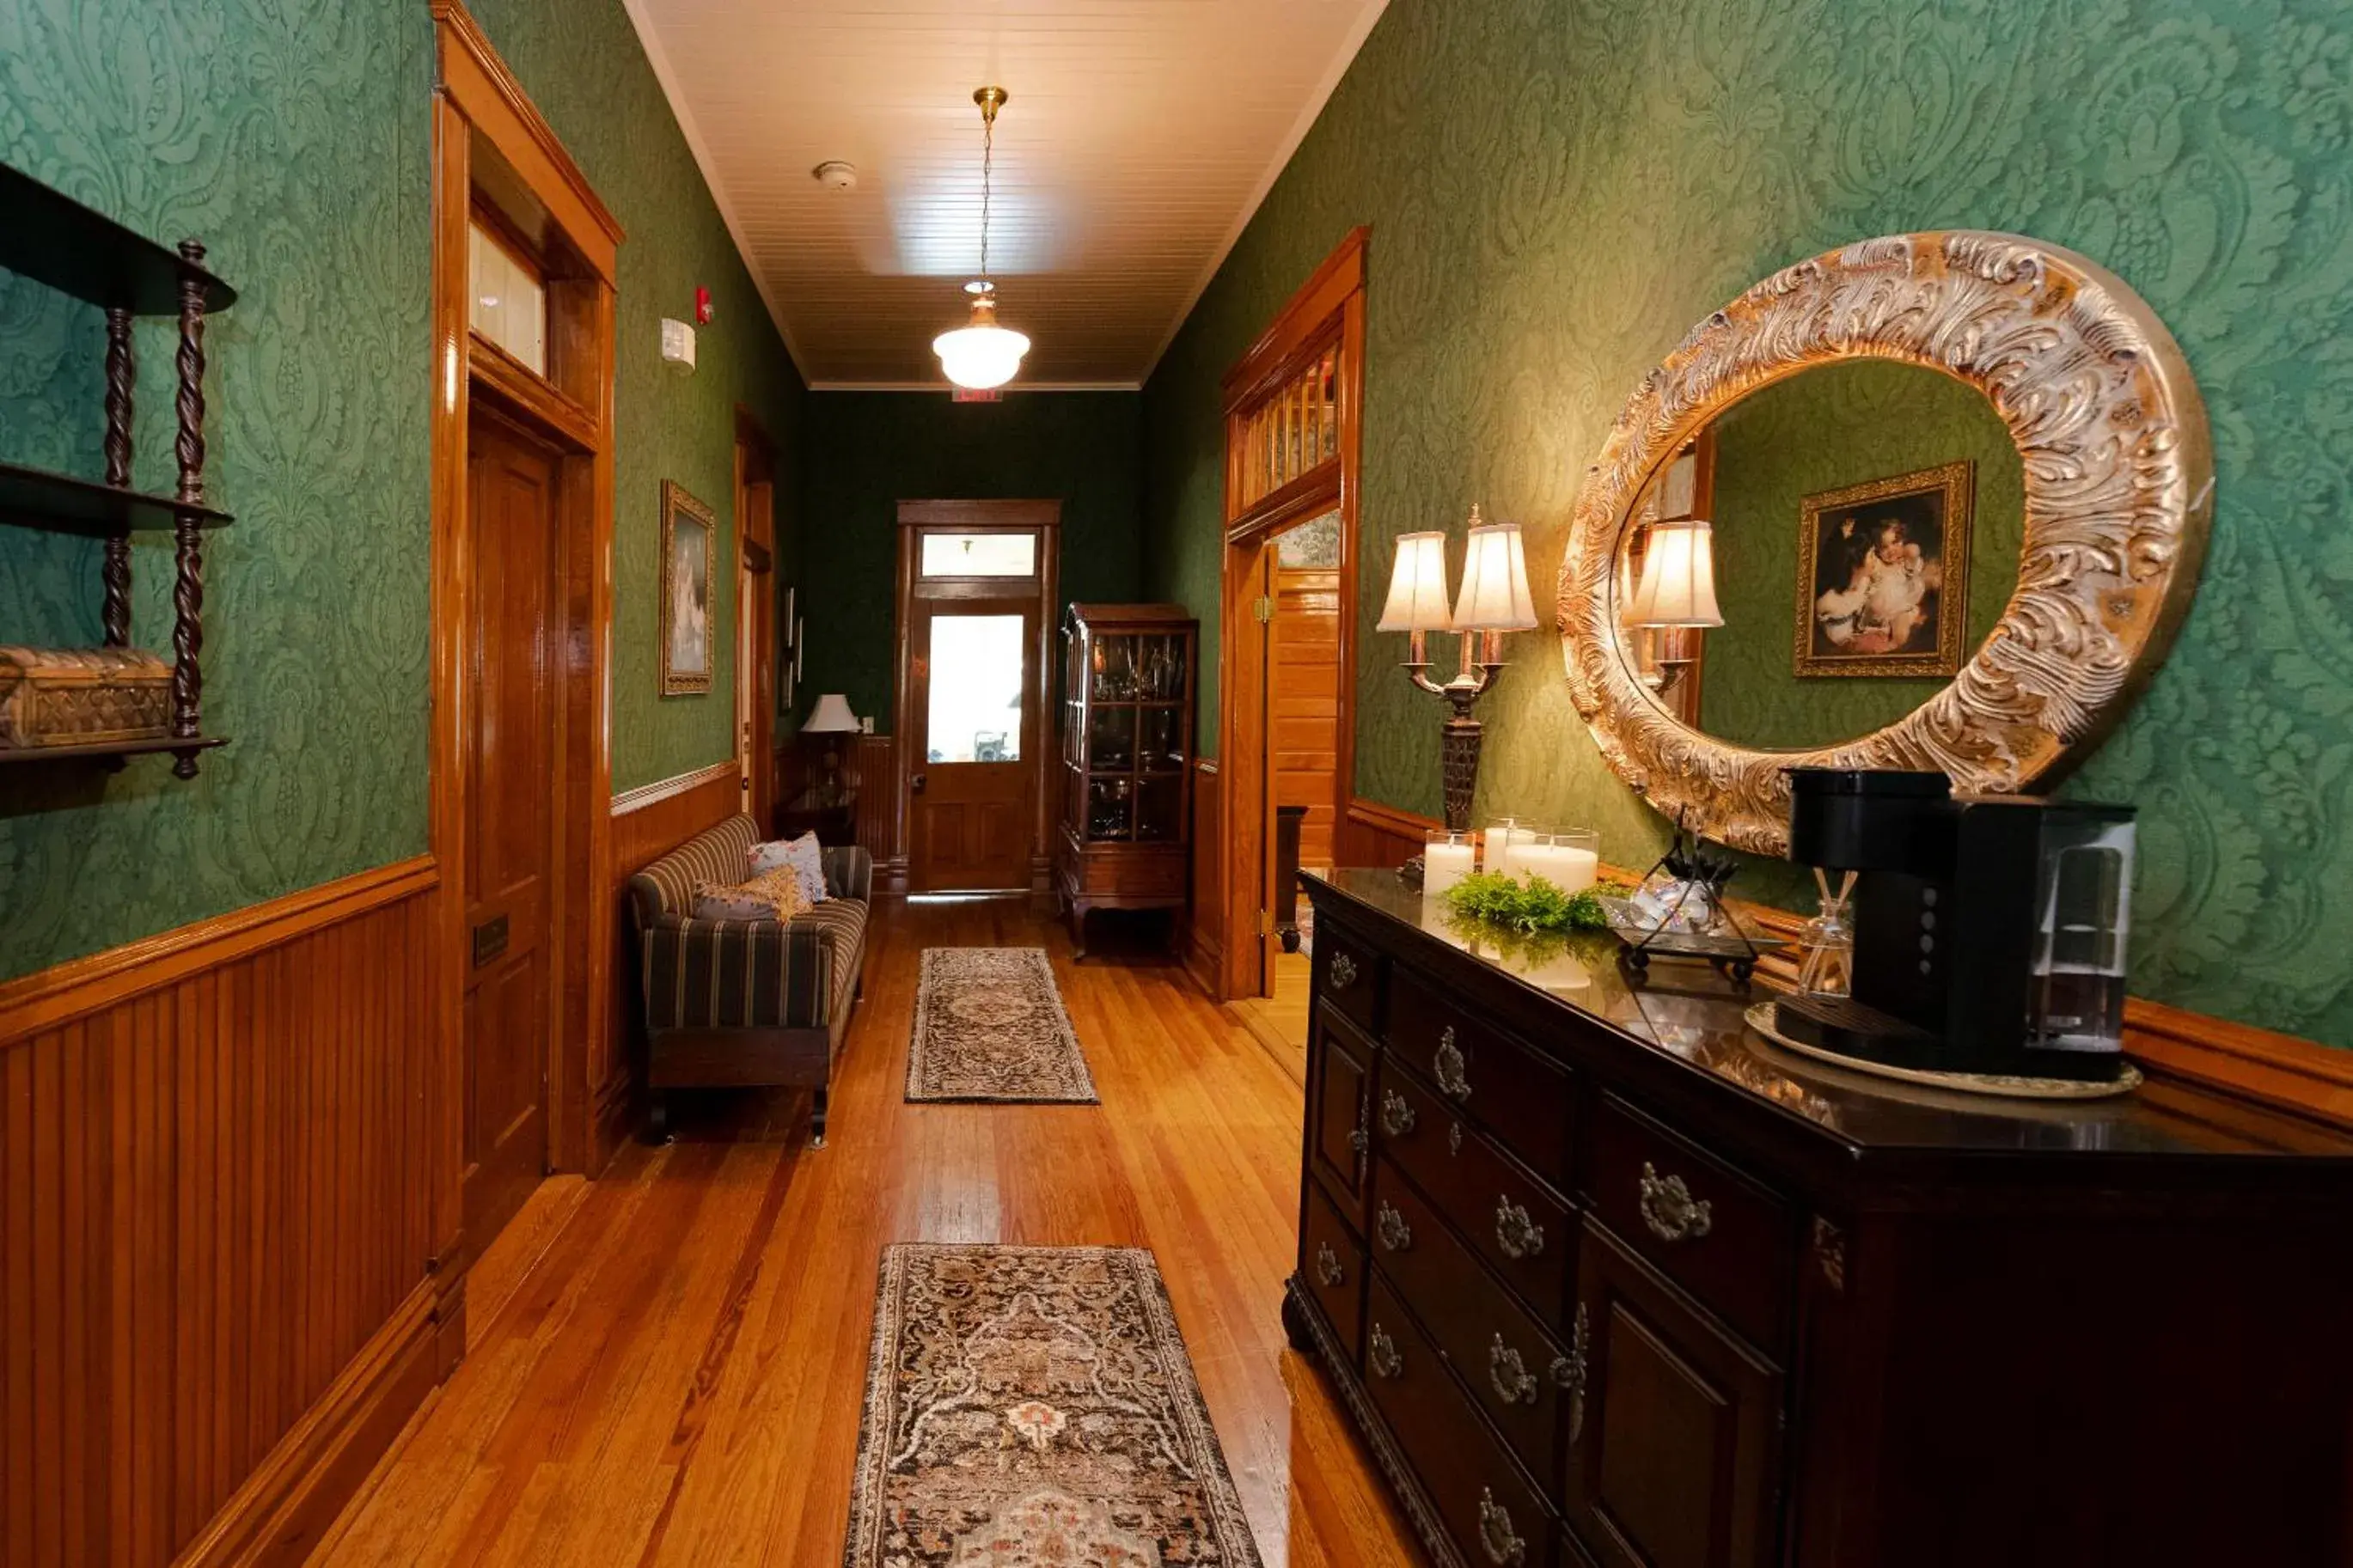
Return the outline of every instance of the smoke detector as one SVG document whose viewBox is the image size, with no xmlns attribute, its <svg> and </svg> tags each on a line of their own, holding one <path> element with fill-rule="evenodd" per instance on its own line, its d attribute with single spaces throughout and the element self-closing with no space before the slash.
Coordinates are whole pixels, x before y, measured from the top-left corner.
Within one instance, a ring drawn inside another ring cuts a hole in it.
<svg viewBox="0 0 2353 1568">
<path fill-rule="evenodd" d="M 854 164 L 843 160 L 828 160 L 819 163 L 813 169 L 812 175 L 819 184 L 830 189 L 848 190 L 855 188 L 859 181 L 859 173 Z"/>
</svg>

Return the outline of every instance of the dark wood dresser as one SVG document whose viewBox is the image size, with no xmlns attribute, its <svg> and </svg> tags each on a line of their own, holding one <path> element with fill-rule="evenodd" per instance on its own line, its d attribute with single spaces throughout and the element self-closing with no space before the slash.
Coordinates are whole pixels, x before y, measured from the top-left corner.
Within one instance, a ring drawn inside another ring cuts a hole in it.
<svg viewBox="0 0 2353 1568">
<path fill-rule="evenodd" d="M 1322 1363 L 1432 1555 L 1445 1565 L 1874 1568 L 2339 1567 L 2353 1561 L 2347 1507 L 2353 1452 L 2353 1143 L 2326 1129 L 2184 1085 L 2153 1080 L 2127 1099 L 2063 1105 L 1980 1100 L 1883 1083 L 1785 1053 L 1743 1028 L 1750 994 L 1664 963 L 1639 988 L 1622 976 L 1607 937 L 1537 952 L 1465 940 L 1385 870 L 1303 879 L 1316 914 L 1299 1260 L 1283 1307 L 1292 1341 Z"/>
</svg>

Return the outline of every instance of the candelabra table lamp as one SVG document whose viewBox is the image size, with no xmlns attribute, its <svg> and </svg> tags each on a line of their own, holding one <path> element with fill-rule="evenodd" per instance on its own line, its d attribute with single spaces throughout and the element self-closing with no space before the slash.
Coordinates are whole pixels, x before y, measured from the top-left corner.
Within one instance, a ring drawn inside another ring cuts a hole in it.
<svg viewBox="0 0 2353 1568">
<path fill-rule="evenodd" d="M 1482 726 L 1472 710 L 1503 666 L 1502 634 L 1537 626 L 1527 584 L 1523 537 L 1517 523 L 1484 523 L 1475 504 L 1471 514 L 1461 593 L 1449 609 L 1444 532 L 1430 530 L 1399 536 L 1388 596 L 1376 630 L 1409 633 L 1409 657 L 1404 666 L 1417 687 L 1446 700 L 1451 708 L 1441 735 L 1441 772 L 1446 826 L 1452 832 L 1469 832 L 1482 739 Z M 1453 679 L 1441 685 L 1430 678 L 1425 636 L 1434 630 L 1456 632 L 1460 638 L 1460 667 Z"/>
</svg>

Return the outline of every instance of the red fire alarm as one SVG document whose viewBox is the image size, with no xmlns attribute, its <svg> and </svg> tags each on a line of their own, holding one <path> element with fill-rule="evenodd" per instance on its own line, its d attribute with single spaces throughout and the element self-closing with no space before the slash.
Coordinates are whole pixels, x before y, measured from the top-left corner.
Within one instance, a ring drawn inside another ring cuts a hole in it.
<svg viewBox="0 0 2353 1568">
<path fill-rule="evenodd" d="M 697 286 L 694 296 L 694 318 L 697 324 L 706 325 L 712 322 L 713 316 L 711 294 L 707 287 Z"/>
</svg>

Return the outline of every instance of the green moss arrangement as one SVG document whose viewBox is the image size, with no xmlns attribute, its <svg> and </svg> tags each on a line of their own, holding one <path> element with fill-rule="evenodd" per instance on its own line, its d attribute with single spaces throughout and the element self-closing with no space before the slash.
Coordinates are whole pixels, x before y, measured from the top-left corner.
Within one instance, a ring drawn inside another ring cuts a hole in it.
<svg viewBox="0 0 2353 1568">
<path fill-rule="evenodd" d="M 1451 913 L 1528 935 L 1607 930 L 1608 920 L 1598 897 L 1589 889 L 1570 895 L 1542 877 L 1529 877 L 1525 882 L 1507 875 L 1482 872 L 1472 874 L 1447 890 L 1442 899 Z"/>
</svg>

